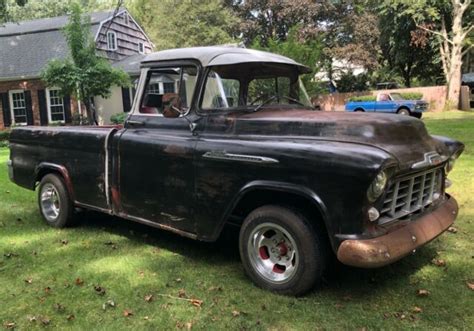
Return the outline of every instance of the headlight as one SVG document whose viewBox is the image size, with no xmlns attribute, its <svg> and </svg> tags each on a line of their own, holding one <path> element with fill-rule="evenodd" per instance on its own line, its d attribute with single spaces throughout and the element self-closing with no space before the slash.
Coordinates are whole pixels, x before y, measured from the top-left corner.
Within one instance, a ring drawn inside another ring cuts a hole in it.
<svg viewBox="0 0 474 331">
<path fill-rule="evenodd" d="M 379 172 L 376 177 L 370 186 L 367 193 L 368 200 L 371 202 L 375 201 L 375 200 L 381 196 L 385 189 L 387 182 L 387 175 L 384 171 Z"/>
</svg>

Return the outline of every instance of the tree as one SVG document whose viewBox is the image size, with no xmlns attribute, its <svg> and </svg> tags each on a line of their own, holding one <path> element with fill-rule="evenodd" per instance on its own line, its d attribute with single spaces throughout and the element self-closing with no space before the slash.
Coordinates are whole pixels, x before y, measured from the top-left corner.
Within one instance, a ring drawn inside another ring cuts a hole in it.
<svg viewBox="0 0 474 331">
<path fill-rule="evenodd" d="M 238 21 L 238 19 L 229 8 L 224 6 L 223 0 L 204 0 L 197 3 L 191 0 L 136 0 L 129 3 L 132 12 L 143 25 L 153 41 L 157 50 L 170 48 L 213 45 L 237 42 L 231 35 L 231 32 Z"/>
<path fill-rule="evenodd" d="M 275 39 L 268 40 L 265 47 L 260 40 L 255 40 L 251 47 L 252 48 L 263 50 L 283 55 L 291 58 L 298 62 L 312 68 L 312 73 L 303 75 L 302 80 L 309 94 L 311 95 L 319 92 L 319 87 L 314 81 L 314 73 L 320 70 L 318 65 L 321 61 L 322 53 L 322 43 L 316 39 L 307 40 L 309 41 L 301 40 L 298 36 L 299 26 L 296 26 L 290 30 L 287 39 L 284 41 L 279 41 Z"/>
<path fill-rule="evenodd" d="M 414 78 L 425 82 L 434 83 L 438 77 L 441 69 L 439 56 L 434 38 L 426 35 L 419 30 L 411 17 L 407 15 L 399 15 L 389 8 L 380 16 L 379 21 L 380 37 L 379 42 L 383 58 L 381 61 L 383 66 L 387 66 L 396 75 L 401 76 L 406 87 L 410 87 Z"/>
<path fill-rule="evenodd" d="M 64 30 L 70 53 L 70 57 L 66 59 L 62 60 L 55 59 L 50 61 L 45 69 L 42 73 L 42 78 L 48 86 L 52 86 L 60 88 L 62 93 L 72 95 L 78 100 L 82 101 L 86 108 L 88 120 L 91 125 L 96 124 L 95 113 L 91 101 L 91 97 L 98 96 L 106 97 L 110 96 L 110 88 L 115 85 L 122 86 L 127 86 L 129 83 L 129 76 L 123 71 L 112 68 L 110 64 L 106 59 L 99 57 L 96 53 L 95 44 L 91 35 L 90 28 L 90 18 L 83 15 L 81 6 L 77 3 L 73 3 L 69 21 Z"/>
<path fill-rule="evenodd" d="M 27 0 L 0 0 L 0 24 L 11 21 L 10 20 L 10 12 L 9 8 L 12 6 L 23 7 L 27 4 Z"/>
<path fill-rule="evenodd" d="M 437 37 L 439 45 L 439 49 L 442 66 L 447 85 L 447 107 L 459 107 L 461 81 L 461 75 L 462 57 L 473 46 L 468 36 L 474 27 L 472 20 L 473 7 L 470 0 L 390 0 L 388 3 L 390 7 L 397 11 L 402 15 L 408 15 L 412 17 L 418 28 Z M 469 20 L 464 18 L 471 16 Z"/>
</svg>

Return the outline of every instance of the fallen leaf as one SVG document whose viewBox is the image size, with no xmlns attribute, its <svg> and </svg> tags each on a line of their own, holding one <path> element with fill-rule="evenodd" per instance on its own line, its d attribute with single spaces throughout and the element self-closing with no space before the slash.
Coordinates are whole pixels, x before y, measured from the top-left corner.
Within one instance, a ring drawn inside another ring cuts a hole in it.
<svg viewBox="0 0 474 331">
<path fill-rule="evenodd" d="M 18 254 L 11 252 L 7 253 L 6 254 L 5 252 L 4 257 L 9 258 L 14 257 L 18 257 Z"/>
<path fill-rule="evenodd" d="M 414 306 L 412 310 L 414 313 L 419 313 L 423 312 L 423 309 L 421 307 L 415 306 Z"/>
<path fill-rule="evenodd" d="M 469 289 L 474 290 L 474 282 L 467 281 L 466 284 L 467 285 Z"/>
<path fill-rule="evenodd" d="M 149 320 L 149 316 L 144 316 L 143 320 L 144 319 L 145 320 Z"/>
<path fill-rule="evenodd" d="M 209 288 L 208 291 L 215 291 L 222 292 L 223 290 L 224 289 L 220 286 L 213 286 Z"/>
<path fill-rule="evenodd" d="M 237 317 L 240 316 L 241 313 L 239 311 L 235 310 L 233 312 L 232 310 L 232 315 L 233 317 Z"/>
<path fill-rule="evenodd" d="M 95 285 L 94 288 L 95 292 L 99 295 L 105 295 L 106 292 L 105 288 L 102 287 L 98 285 Z"/>
<path fill-rule="evenodd" d="M 68 240 L 67 239 L 63 239 L 60 241 L 62 245 L 67 245 L 68 244 Z"/>
<path fill-rule="evenodd" d="M 54 304 L 54 309 L 60 312 L 61 312 L 65 311 L 65 307 L 61 304 L 59 303 Z"/>
<path fill-rule="evenodd" d="M 6 322 L 3 324 L 6 329 L 11 329 L 15 328 L 16 324 L 13 322 L 7 322 L 9 321 Z"/>
<path fill-rule="evenodd" d="M 44 288 L 44 292 L 47 293 L 48 293 L 52 290 L 51 289 L 48 285 L 48 287 Z"/>
<path fill-rule="evenodd" d="M 29 278 L 24 280 L 27 284 L 32 284 L 33 280 L 32 278 Z"/>
<path fill-rule="evenodd" d="M 458 232 L 457 228 L 453 226 L 451 226 L 448 228 L 448 232 L 449 232 L 454 234 Z"/>
<path fill-rule="evenodd" d="M 417 296 L 421 297 L 425 297 L 431 294 L 430 293 L 428 290 L 422 289 L 418 289 L 416 293 L 417 293 Z"/>
<path fill-rule="evenodd" d="M 386 319 L 390 317 L 392 315 L 390 313 L 386 312 L 383 314 L 384 319 Z"/>
<path fill-rule="evenodd" d="M 183 288 L 179 290 L 178 293 L 178 297 L 183 298 L 187 297 L 186 296 L 186 293 L 184 289 Z"/>
<path fill-rule="evenodd" d="M 139 271 L 138 273 L 141 278 L 143 278 L 145 274 L 144 271 Z"/>
<path fill-rule="evenodd" d="M 187 322 L 186 324 L 186 328 L 187 330 L 191 330 L 193 325 L 191 322 Z"/>
<path fill-rule="evenodd" d="M 201 307 L 203 303 L 203 301 L 201 300 L 195 299 L 191 299 L 191 301 L 190 301 L 192 305 L 196 307 L 201 308 Z"/>
<path fill-rule="evenodd" d="M 149 295 L 145 295 L 144 300 L 147 302 L 152 302 L 153 300 L 153 295 L 151 294 L 147 294 Z"/>
<path fill-rule="evenodd" d="M 82 286 L 84 283 L 84 281 L 80 278 L 76 278 L 75 283 L 77 286 Z"/>
<path fill-rule="evenodd" d="M 41 323 L 44 325 L 49 325 L 51 321 L 48 317 L 42 317 L 41 319 Z"/>
<path fill-rule="evenodd" d="M 176 280 L 175 278 L 175 282 L 179 283 L 183 281 L 182 280 L 181 278 L 177 278 Z"/>
<path fill-rule="evenodd" d="M 125 309 L 123 312 L 123 316 L 128 317 L 132 316 L 133 315 L 133 311 L 129 310 L 130 309 Z"/>
<path fill-rule="evenodd" d="M 108 300 L 102 305 L 102 309 L 105 310 L 106 310 L 107 307 L 115 307 L 116 305 L 114 301 L 112 300 Z"/>
<path fill-rule="evenodd" d="M 29 322 L 36 322 L 37 318 L 36 316 L 28 315 L 27 314 L 27 318 Z"/>
<path fill-rule="evenodd" d="M 442 259 L 438 259 L 434 258 L 435 259 L 432 259 L 431 263 L 439 267 L 442 267 L 446 266 L 446 261 Z"/>
<path fill-rule="evenodd" d="M 71 321 L 75 319 L 75 315 L 73 314 L 68 315 L 66 318 L 68 321 Z"/>
</svg>

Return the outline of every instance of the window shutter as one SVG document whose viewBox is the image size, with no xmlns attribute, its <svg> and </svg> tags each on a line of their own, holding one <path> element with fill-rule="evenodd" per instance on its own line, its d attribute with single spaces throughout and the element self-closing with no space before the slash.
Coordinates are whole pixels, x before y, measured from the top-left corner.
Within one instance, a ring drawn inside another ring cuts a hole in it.
<svg viewBox="0 0 474 331">
<path fill-rule="evenodd" d="M 38 90 L 39 112 L 40 110 L 40 123 L 43 127 L 44 126 L 48 125 L 48 114 L 46 96 L 46 92 L 43 88 L 43 90 Z"/>
<path fill-rule="evenodd" d="M 3 118 L 4 126 L 6 127 L 10 127 L 11 125 L 11 115 L 10 111 L 9 98 L 8 93 L 0 93 L 1 103 L 2 101 Z"/>
<path fill-rule="evenodd" d="M 65 122 L 66 123 L 71 123 L 72 118 L 71 109 L 71 99 L 69 95 L 67 95 L 63 97 L 64 108 Z"/>
<path fill-rule="evenodd" d="M 122 87 L 122 93 L 123 111 L 125 112 L 129 112 L 131 109 L 130 90 L 128 87 Z"/>
<path fill-rule="evenodd" d="M 25 101 L 27 120 L 27 124 L 30 125 L 34 125 L 34 121 L 32 107 L 31 91 L 28 91 L 28 90 L 24 92 L 25 96 Z"/>
</svg>

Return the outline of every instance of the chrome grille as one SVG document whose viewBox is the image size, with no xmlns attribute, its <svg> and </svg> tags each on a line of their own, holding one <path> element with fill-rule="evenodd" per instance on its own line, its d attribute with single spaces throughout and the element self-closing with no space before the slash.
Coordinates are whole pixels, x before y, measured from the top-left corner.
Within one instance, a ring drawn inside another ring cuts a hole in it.
<svg viewBox="0 0 474 331">
<path fill-rule="evenodd" d="M 379 223 L 384 223 L 401 218 L 420 210 L 424 209 L 442 196 L 442 192 L 443 168 L 437 168 L 396 180 L 391 184 L 386 193 L 380 213 Z"/>
</svg>

